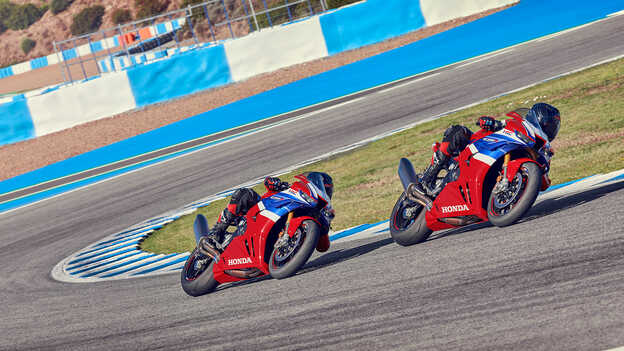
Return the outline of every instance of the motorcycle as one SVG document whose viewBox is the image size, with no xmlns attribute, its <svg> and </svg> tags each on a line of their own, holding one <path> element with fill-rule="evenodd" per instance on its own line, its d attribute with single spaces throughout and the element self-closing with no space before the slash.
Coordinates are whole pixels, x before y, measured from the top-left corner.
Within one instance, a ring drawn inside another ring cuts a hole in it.
<svg viewBox="0 0 624 351">
<path fill-rule="evenodd" d="M 322 177 L 316 171 L 305 174 L 296 176 L 297 180 L 288 189 L 264 198 L 250 209 L 240 221 L 234 233 L 227 233 L 221 245 L 207 244 L 207 239 L 200 243 L 201 238 L 209 233 L 207 220 L 202 214 L 197 215 L 194 225 L 194 229 L 197 246 L 189 256 L 181 273 L 181 284 L 184 291 L 190 296 L 200 296 L 214 291 L 219 284 L 240 281 L 267 275 L 277 279 L 282 279 L 294 275 L 307 261 L 315 249 L 322 253 L 329 249 L 330 244 L 328 232 L 335 213 L 331 206 L 331 200 L 325 190 Z"/>
<path fill-rule="evenodd" d="M 500 227 L 511 225 L 521 218 L 535 202 L 538 192 L 546 190 L 550 185 L 548 174 L 553 153 L 549 141 L 536 119 L 527 115 L 528 109 L 523 108 L 510 112 L 504 128 L 496 132 L 480 131 L 474 134 L 471 143 L 452 160 L 445 175 L 437 179 L 433 193 L 438 195 L 433 198 L 422 196 L 412 190 L 413 184 L 420 181 L 422 175 L 417 175 L 410 161 L 405 158 L 400 159 L 398 171 L 404 190 L 393 208 L 389 222 L 390 232 L 394 241 L 400 245 L 407 246 L 425 241 L 433 231 L 459 227 L 490 220 L 491 224 Z"/>
</svg>

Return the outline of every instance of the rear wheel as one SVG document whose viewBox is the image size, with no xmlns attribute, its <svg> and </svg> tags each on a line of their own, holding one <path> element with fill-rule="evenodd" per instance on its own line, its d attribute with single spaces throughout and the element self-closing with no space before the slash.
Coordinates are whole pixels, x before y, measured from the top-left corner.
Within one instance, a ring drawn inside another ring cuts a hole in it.
<svg viewBox="0 0 624 351">
<path fill-rule="evenodd" d="M 279 279 L 287 278 L 295 274 L 307 261 L 316 247 L 320 234 L 320 229 L 318 224 L 311 220 L 304 220 L 300 226 L 286 244 L 274 248 L 270 257 L 269 266 L 269 271 L 272 277 Z M 282 235 L 289 235 L 285 233 Z"/>
<path fill-rule="evenodd" d="M 391 236 L 396 243 L 402 246 L 407 246 L 423 242 L 427 239 L 432 232 L 427 226 L 425 216 L 426 212 L 422 205 L 409 201 L 404 191 L 397 201 L 392 211 L 389 223 L 390 231 Z"/>
<path fill-rule="evenodd" d="M 496 192 L 496 185 L 489 198 L 487 211 L 489 221 L 494 225 L 500 227 L 511 225 L 523 216 L 534 203 L 538 194 L 542 175 L 538 165 L 532 162 L 524 162 L 506 189 Z"/>
<path fill-rule="evenodd" d="M 181 273 L 181 284 L 184 291 L 191 296 L 199 296 L 210 293 L 215 290 L 219 283 L 214 278 L 213 271 L 214 261 L 209 257 L 199 253 L 197 247 L 189 256 L 185 264 Z"/>
</svg>

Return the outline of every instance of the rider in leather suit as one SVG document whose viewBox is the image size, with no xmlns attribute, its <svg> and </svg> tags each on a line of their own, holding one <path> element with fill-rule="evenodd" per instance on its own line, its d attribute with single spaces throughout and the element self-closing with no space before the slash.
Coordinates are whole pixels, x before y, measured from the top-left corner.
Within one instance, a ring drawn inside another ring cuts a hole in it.
<svg viewBox="0 0 624 351">
<path fill-rule="evenodd" d="M 448 166 L 451 159 L 459 154 L 472 140 L 473 133 L 467 127 L 459 125 L 453 125 L 444 132 L 443 140 L 438 149 L 433 155 L 431 163 L 423 173 L 421 181 L 414 184 L 413 190 L 422 196 L 435 197 L 435 181 L 440 171 Z M 551 105 L 544 103 L 537 103 L 529 110 L 528 114 L 533 114 L 539 122 L 542 129 L 548 137 L 550 141 L 554 140 L 558 132 L 560 124 L 560 114 L 557 108 Z M 482 130 L 492 132 L 498 131 L 504 127 L 505 123 L 488 116 L 483 116 L 478 119 L 477 124 Z"/>
<path fill-rule="evenodd" d="M 288 189 L 291 185 L 287 182 L 285 182 L 276 177 L 266 177 L 264 181 L 264 185 L 266 189 L 266 193 L 261 196 L 250 188 L 241 188 L 236 190 L 232 195 L 229 203 L 219 216 L 217 222 L 211 230 L 207 237 L 220 245 L 224 241 L 226 230 L 230 225 L 238 225 L 239 220 L 257 203 L 262 199 L 273 195 L 278 192 Z M 333 181 L 331 177 L 325 173 L 319 172 L 323 178 L 323 181 L 327 194 L 331 197 L 333 193 Z"/>
</svg>

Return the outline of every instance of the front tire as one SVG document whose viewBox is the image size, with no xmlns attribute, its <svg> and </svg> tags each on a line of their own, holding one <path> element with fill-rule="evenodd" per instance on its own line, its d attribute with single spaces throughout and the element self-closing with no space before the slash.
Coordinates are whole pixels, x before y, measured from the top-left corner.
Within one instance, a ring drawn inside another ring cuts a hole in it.
<svg viewBox="0 0 624 351">
<path fill-rule="evenodd" d="M 219 283 L 214 278 L 213 272 L 214 262 L 211 258 L 203 255 L 199 253 L 197 247 L 189 256 L 185 264 L 181 273 L 181 284 L 183 289 L 188 295 L 196 297 L 210 293 L 215 290 Z"/>
<path fill-rule="evenodd" d="M 397 201 L 391 213 L 389 224 L 391 236 L 396 243 L 402 246 L 408 246 L 423 242 L 429 237 L 432 232 L 427 226 L 425 217 L 426 211 L 421 204 L 414 204 L 407 200 L 405 192 L 403 192 Z M 412 214 L 407 214 L 408 210 Z"/>
<path fill-rule="evenodd" d="M 289 240 L 293 246 L 287 251 L 283 248 L 274 248 L 269 261 L 269 271 L 272 277 L 278 279 L 283 279 L 294 275 L 307 261 L 316 247 L 320 234 L 320 229 L 318 224 L 311 220 L 304 220 L 301 224 L 294 236 Z M 282 235 L 289 235 L 285 233 Z"/>
<path fill-rule="evenodd" d="M 510 225 L 514 223 L 524 215 L 534 203 L 539 192 L 542 174 L 539 166 L 532 162 L 524 162 L 521 166 L 514 178 L 506 190 L 498 193 L 492 192 L 489 199 L 487 211 L 489 221 L 494 225 L 498 227 L 502 227 Z"/>
</svg>

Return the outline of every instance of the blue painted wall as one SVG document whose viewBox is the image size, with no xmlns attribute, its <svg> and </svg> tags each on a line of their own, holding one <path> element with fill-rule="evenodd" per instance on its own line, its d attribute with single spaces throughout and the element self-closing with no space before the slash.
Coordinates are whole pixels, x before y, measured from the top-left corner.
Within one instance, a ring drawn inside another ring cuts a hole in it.
<svg viewBox="0 0 624 351">
<path fill-rule="evenodd" d="M 320 16 L 321 26 L 329 54 L 332 55 L 344 51 L 375 43 L 419 29 L 426 24 L 420 8 L 419 0 L 404 1 L 369 0 L 364 2 Z"/>
<path fill-rule="evenodd" d="M 34 137 L 34 127 L 28 106 L 25 99 L 17 99 L 8 103 L 0 104 L 0 126 L 0 145 L 27 139 Z"/>
<path fill-rule="evenodd" d="M 523 0 L 520 4 L 509 9 L 397 49 L 259 94 L 152 131 L 8 180 L 0 182 L 0 193 L 6 192 L 137 155 L 273 116 L 429 70 L 472 57 L 602 18 L 609 14 L 624 9 L 624 0 L 603 0 L 589 4 L 584 1 L 570 0 Z M 150 83 L 164 88 L 167 96 L 159 96 L 160 88 L 138 93 L 142 104 L 161 101 L 175 95 L 178 88 L 192 90 L 193 80 L 177 77 L 165 67 L 160 67 L 167 75 L 160 77 L 149 77 L 147 72 L 136 73 L 143 80 L 142 87 L 149 88 Z M 193 55 L 193 59 L 181 61 L 177 67 L 186 71 L 194 70 L 194 65 L 207 63 L 201 60 L 217 59 L 211 55 Z M 548 14 L 548 21 L 535 13 Z M 201 80 L 206 77 L 195 77 Z"/>
<path fill-rule="evenodd" d="M 232 82 L 231 74 L 223 45 L 191 51 L 177 55 L 169 59 L 147 65 L 143 65 L 132 68 L 127 71 L 133 93 L 138 107 L 160 102 L 179 97 Z"/>
</svg>

